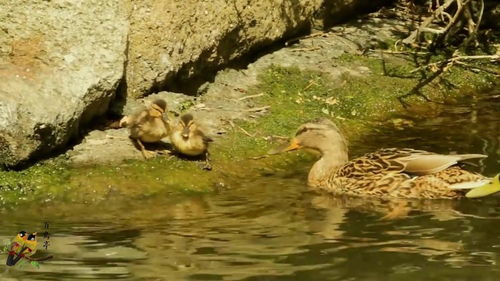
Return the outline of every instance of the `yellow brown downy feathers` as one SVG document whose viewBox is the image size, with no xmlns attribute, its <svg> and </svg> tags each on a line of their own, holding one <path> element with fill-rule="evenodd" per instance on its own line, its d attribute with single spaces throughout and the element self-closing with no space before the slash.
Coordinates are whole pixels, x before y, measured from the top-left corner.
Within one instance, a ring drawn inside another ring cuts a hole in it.
<svg viewBox="0 0 500 281">
<path fill-rule="evenodd" d="M 207 137 L 195 120 L 192 114 L 189 113 L 182 115 L 176 125 L 172 127 L 172 131 L 170 137 L 171 142 L 177 152 L 184 155 L 191 156 L 199 156 L 204 155 L 206 160 L 206 169 L 211 169 L 209 162 L 208 155 L 208 146 L 212 139 Z"/>
<path fill-rule="evenodd" d="M 147 109 L 137 113 L 137 114 L 124 117 L 121 121 L 119 125 L 128 127 L 130 131 L 130 138 L 136 142 L 145 158 L 150 158 L 154 154 L 150 151 L 146 150 L 143 143 L 155 143 L 168 136 L 170 132 L 170 128 L 168 122 L 165 120 L 164 115 L 167 106 L 165 100 L 158 99 L 153 102 L 151 106 Z"/>
<path fill-rule="evenodd" d="M 311 186 L 334 193 L 361 196 L 404 198 L 462 198 L 467 190 L 483 186 L 492 180 L 481 175 L 463 169 L 455 164 L 468 159 L 483 158 L 487 155 L 477 154 L 445 155 L 420 150 L 388 148 L 379 150 L 351 160 L 348 159 L 348 149 L 346 140 L 336 125 L 328 119 L 319 119 L 300 126 L 288 147 L 281 149 L 281 151 L 289 151 L 303 148 L 315 150 L 321 154 L 321 158 L 314 164 L 309 173 L 308 182 Z M 496 188 L 491 188 L 477 195 L 484 196 L 500 189 L 500 183 Z"/>
</svg>

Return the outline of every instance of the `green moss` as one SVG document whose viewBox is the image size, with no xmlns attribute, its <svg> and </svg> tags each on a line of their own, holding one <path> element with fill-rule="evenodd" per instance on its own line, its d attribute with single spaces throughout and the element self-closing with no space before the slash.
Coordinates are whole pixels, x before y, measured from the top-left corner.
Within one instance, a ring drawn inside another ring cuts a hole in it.
<svg viewBox="0 0 500 281">
<path fill-rule="evenodd" d="M 408 93 L 422 77 L 418 72 L 410 73 L 415 67 L 408 58 L 386 57 L 385 64 L 378 58 L 349 55 L 344 55 L 337 61 L 338 65 L 367 72 L 363 75 L 353 75 L 348 72 L 335 79 L 327 73 L 300 70 L 296 68 L 271 67 L 259 77 L 261 83 L 248 91 L 248 94 L 264 94 L 256 101 L 261 106 L 270 106 L 270 112 L 252 122 L 237 122 L 233 130 L 210 147 L 215 170 L 208 172 L 201 169 L 197 161 L 185 161 L 174 158 L 159 158 L 148 161 L 128 161 L 117 166 L 68 167 L 62 161 L 48 161 L 19 172 L 9 171 L 0 172 L 0 204 L 9 204 L 35 200 L 60 200 L 72 202 L 87 202 L 107 200 L 121 197 L 138 198 L 167 193 L 209 192 L 221 186 L 237 186 L 242 181 L 280 171 L 296 171 L 311 161 L 311 157 L 304 154 L 281 155 L 253 160 L 253 157 L 264 155 L 269 149 L 278 145 L 275 136 L 289 137 L 301 123 L 319 117 L 329 117 L 336 121 L 345 131 L 352 143 L 381 121 L 410 110 L 426 116 L 439 109 L 437 103 L 429 103 L 422 96 L 414 95 L 404 99 L 411 107 L 405 109 L 398 98 Z M 489 86 L 495 79 L 490 76 L 480 75 L 458 68 L 453 68 L 441 77 L 422 89 L 422 94 L 435 101 L 446 102 L 461 96 L 459 89 Z"/>
</svg>

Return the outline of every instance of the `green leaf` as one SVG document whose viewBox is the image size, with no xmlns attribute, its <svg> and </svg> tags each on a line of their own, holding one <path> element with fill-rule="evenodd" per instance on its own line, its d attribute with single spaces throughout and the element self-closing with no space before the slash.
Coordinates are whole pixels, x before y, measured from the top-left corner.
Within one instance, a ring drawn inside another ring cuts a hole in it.
<svg viewBox="0 0 500 281">
<path fill-rule="evenodd" d="M 39 262 L 35 261 L 31 261 L 30 264 L 38 269 L 40 268 L 40 266 Z"/>
</svg>

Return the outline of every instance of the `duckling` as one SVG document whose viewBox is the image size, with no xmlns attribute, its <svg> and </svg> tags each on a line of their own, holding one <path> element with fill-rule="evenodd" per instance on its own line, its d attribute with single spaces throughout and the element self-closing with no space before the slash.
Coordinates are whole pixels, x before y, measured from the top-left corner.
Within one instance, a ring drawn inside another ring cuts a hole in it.
<svg viewBox="0 0 500 281">
<path fill-rule="evenodd" d="M 172 144 L 176 150 L 180 153 L 184 155 L 191 156 L 196 156 L 205 155 L 205 164 L 204 169 L 211 170 L 208 148 L 209 143 L 213 141 L 211 138 L 207 137 L 196 123 L 194 119 L 192 114 L 188 113 L 181 116 L 177 126 L 173 127 L 170 138 Z"/>
<path fill-rule="evenodd" d="M 20 258 L 17 258 L 21 253 L 26 242 L 28 235 L 26 231 L 20 231 L 12 241 L 9 248 L 8 253 L 8 255 L 6 263 L 7 266 L 14 266 Z"/>
<path fill-rule="evenodd" d="M 337 194 L 385 198 L 416 198 L 439 199 L 464 197 L 467 190 L 478 190 L 467 197 L 481 197 L 500 191 L 500 184 L 497 179 L 493 181 L 485 176 L 462 169 L 457 164 L 464 160 L 488 157 L 481 154 L 468 154 L 446 155 L 408 148 L 399 149 L 395 148 L 381 149 L 349 161 L 347 142 L 338 127 L 330 120 L 323 118 L 301 125 L 298 129 L 295 136 L 287 147 L 278 149 L 280 152 L 296 150 L 303 148 L 314 150 L 322 156 L 312 167 L 308 176 L 308 182 L 310 186 Z"/>
<path fill-rule="evenodd" d="M 170 128 L 168 121 L 164 119 L 164 112 L 165 114 L 167 103 L 163 100 L 159 99 L 154 101 L 151 107 L 134 115 L 126 116 L 120 121 L 120 126 L 129 128 L 130 132 L 130 138 L 136 142 L 140 149 L 143 156 L 147 159 L 154 156 L 154 152 L 145 149 L 143 142 L 148 143 L 154 143 L 158 142 L 163 138 L 169 136 Z M 164 152 L 169 153 L 166 149 Z"/>
</svg>

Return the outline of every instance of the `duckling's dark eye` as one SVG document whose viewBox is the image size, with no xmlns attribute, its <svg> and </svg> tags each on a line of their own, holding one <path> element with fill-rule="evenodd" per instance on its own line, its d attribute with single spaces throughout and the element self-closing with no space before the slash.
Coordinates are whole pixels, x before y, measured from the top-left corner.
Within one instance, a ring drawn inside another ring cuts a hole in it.
<svg viewBox="0 0 500 281">
<path fill-rule="evenodd" d="M 26 235 L 26 231 L 21 231 L 18 233 L 20 237 L 24 237 Z"/>
<path fill-rule="evenodd" d="M 28 236 L 28 240 L 33 241 L 35 240 L 36 236 L 37 235 L 31 234 Z"/>
</svg>

